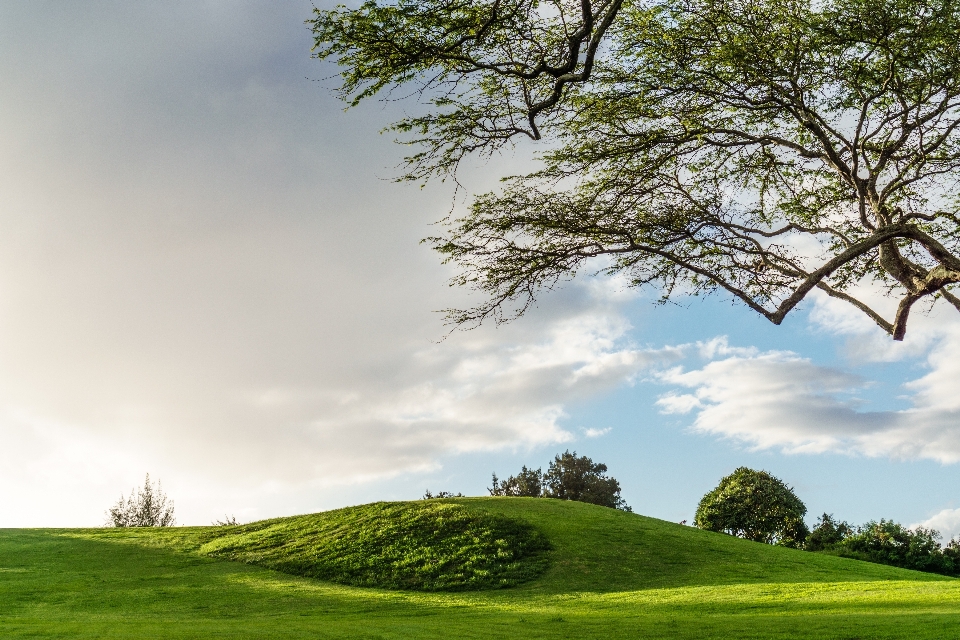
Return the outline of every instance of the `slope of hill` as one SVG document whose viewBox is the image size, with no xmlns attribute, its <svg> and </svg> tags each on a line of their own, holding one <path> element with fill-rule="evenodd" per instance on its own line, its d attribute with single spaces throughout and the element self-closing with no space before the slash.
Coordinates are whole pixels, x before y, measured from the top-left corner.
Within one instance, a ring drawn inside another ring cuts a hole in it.
<svg viewBox="0 0 960 640">
<path fill-rule="evenodd" d="M 210 527 L 145 530 L 0 530 L 0 637 L 195 637 L 546 638 L 674 637 L 679 638 L 935 638 L 960 636 L 960 580 L 753 543 L 649 518 L 585 504 L 537 499 L 477 498 L 408 505 L 452 505 L 483 520 L 492 516 L 529 523 L 549 541 L 548 568 L 540 575 L 514 588 L 454 593 L 402 591 L 352 587 L 284 574 L 261 567 L 209 557 L 226 549 L 248 563 L 276 563 L 306 551 L 296 545 L 305 527 L 348 521 L 372 506 L 260 523 L 249 528 Z"/>
<path fill-rule="evenodd" d="M 504 516 L 520 517 L 540 529 L 554 546 L 554 566 L 534 588 L 553 593 L 580 591 L 609 592 L 668 587 L 769 583 L 826 582 L 903 579 L 940 580 L 944 578 L 900 569 L 756 543 L 643 516 L 577 502 L 521 498 L 475 498 L 463 503 L 468 508 L 488 510 Z"/>
<path fill-rule="evenodd" d="M 432 591 L 457 591 L 510 587 L 539 577 L 549 564 L 550 544 L 539 530 L 521 518 L 505 516 L 486 509 L 468 509 L 459 504 L 444 500 L 412 502 L 377 503 L 316 514 L 277 519 L 205 532 L 200 538 L 206 541 L 197 551 L 205 555 L 250 563 L 295 575 L 320 579 L 355 586 Z"/>
</svg>

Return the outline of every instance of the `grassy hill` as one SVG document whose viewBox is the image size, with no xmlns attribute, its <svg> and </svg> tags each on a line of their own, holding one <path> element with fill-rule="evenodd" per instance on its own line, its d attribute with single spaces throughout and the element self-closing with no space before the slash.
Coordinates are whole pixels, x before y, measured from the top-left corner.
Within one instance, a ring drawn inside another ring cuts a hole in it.
<svg viewBox="0 0 960 640">
<path fill-rule="evenodd" d="M 0 530 L 0 637 L 450 638 L 571 638 L 664 637 L 689 638 L 947 638 L 960 636 L 960 580 L 753 543 L 645 517 L 580 503 L 518 498 L 475 498 L 373 505 L 236 527 L 138 530 Z M 454 592 L 405 590 L 354 587 L 275 571 L 270 566 L 307 574 L 319 567 L 341 567 L 327 576 L 345 582 L 372 566 L 420 566 L 406 542 L 426 534 L 429 566 L 446 563 L 450 576 L 499 570 L 479 562 L 476 554 L 501 553 L 504 566 L 533 559 L 511 588 Z M 470 554 L 456 556 L 463 544 L 445 546 L 422 521 L 422 509 L 464 522 L 475 542 Z M 550 543 L 528 548 L 527 556 L 506 553 L 515 542 L 482 533 L 519 520 Z M 407 504 L 421 515 L 412 529 L 391 529 L 380 521 Z M 368 552 L 354 553 L 382 533 L 395 549 L 367 563 Z"/>
</svg>

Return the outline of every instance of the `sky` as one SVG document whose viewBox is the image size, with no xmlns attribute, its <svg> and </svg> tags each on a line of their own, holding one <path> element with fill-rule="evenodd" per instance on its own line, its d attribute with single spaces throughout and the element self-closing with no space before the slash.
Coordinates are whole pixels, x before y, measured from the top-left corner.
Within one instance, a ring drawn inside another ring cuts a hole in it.
<svg viewBox="0 0 960 640">
<path fill-rule="evenodd" d="M 0 527 L 100 526 L 108 507 L 150 475 L 174 501 L 178 523 L 203 525 L 228 515 L 246 521 L 376 501 L 420 498 L 427 489 L 485 496 L 493 471 L 503 478 L 525 466 L 545 468 L 554 455 L 569 449 L 606 464 L 635 512 L 674 521 L 691 520 L 699 498 L 738 466 L 766 469 L 795 488 L 812 522 L 824 511 L 854 523 L 882 518 L 937 527 L 947 538 L 960 532 L 960 315 L 947 306 L 914 316 L 906 341 L 895 343 L 850 309 L 816 295 L 778 327 L 720 295 L 655 305 L 656 292 L 631 290 L 615 279 L 581 276 L 541 298 L 535 310 L 512 324 L 451 333 L 437 310 L 470 304 L 472 294 L 446 285 L 454 271 L 420 242 L 459 200 L 449 183 L 423 187 L 391 181 L 407 149 L 379 131 L 412 105 L 374 101 L 346 111 L 332 93 L 337 69 L 310 56 L 310 2 L 20 2 L 0 1 Z M 495 189 L 499 175 L 529 169 L 537 148 L 529 146 L 465 169 L 462 181 L 470 194 Z"/>
</svg>

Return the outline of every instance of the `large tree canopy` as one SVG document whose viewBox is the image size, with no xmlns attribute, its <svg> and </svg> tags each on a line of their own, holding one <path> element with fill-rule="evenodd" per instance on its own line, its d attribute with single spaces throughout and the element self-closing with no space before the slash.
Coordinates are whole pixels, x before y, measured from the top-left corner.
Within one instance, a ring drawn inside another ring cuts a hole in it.
<svg viewBox="0 0 960 640">
<path fill-rule="evenodd" d="M 783 481 L 767 472 L 741 467 L 722 479 L 717 487 L 702 498 L 695 513 L 695 525 L 700 528 L 729 534 L 758 542 L 793 547 L 802 545 L 808 533 L 803 517 L 807 511 L 805 505 Z"/>
<path fill-rule="evenodd" d="M 409 159 L 404 178 L 414 180 L 449 175 L 468 154 L 493 154 L 521 139 L 545 140 L 538 171 L 507 179 L 503 190 L 475 197 L 468 211 L 429 242 L 461 271 L 454 282 L 483 291 L 485 302 L 474 308 L 449 312 L 454 323 L 498 322 L 522 314 L 541 291 L 585 268 L 625 276 L 634 286 L 654 285 L 665 299 L 676 293 L 726 292 L 778 325 L 814 288 L 853 305 L 899 341 L 904 337 L 911 307 L 942 298 L 960 310 L 960 301 L 949 289 L 960 281 L 958 177 L 960 173 L 960 3 L 950 0 L 400 0 L 318 12 L 312 21 L 318 58 L 333 58 L 342 66 L 342 96 L 354 104 L 383 90 L 412 84 L 423 110 L 393 125 L 419 148 Z M 886 318 L 857 295 L 876 282 L 900 303 Z"/>
</svg>

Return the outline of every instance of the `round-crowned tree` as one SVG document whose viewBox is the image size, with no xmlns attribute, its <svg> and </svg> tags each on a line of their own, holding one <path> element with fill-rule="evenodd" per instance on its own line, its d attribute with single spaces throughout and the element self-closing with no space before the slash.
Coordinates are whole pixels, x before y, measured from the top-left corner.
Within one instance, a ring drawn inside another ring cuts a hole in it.
<svg viewBox="0 0 960 640">
<path fill-rule="evenodd" d="M 767 472 L 740 467 L 731 474 L 721 479 L 719 485 L 700 500 L 695 517 L 695 525 L 702 529 L 721 532 L 754 541 L 790 547 L 799 547 L 806 537 L 808 530 L 803 520 L 806 510 L 805 505 L 784 482 Z"/>
</svg>

